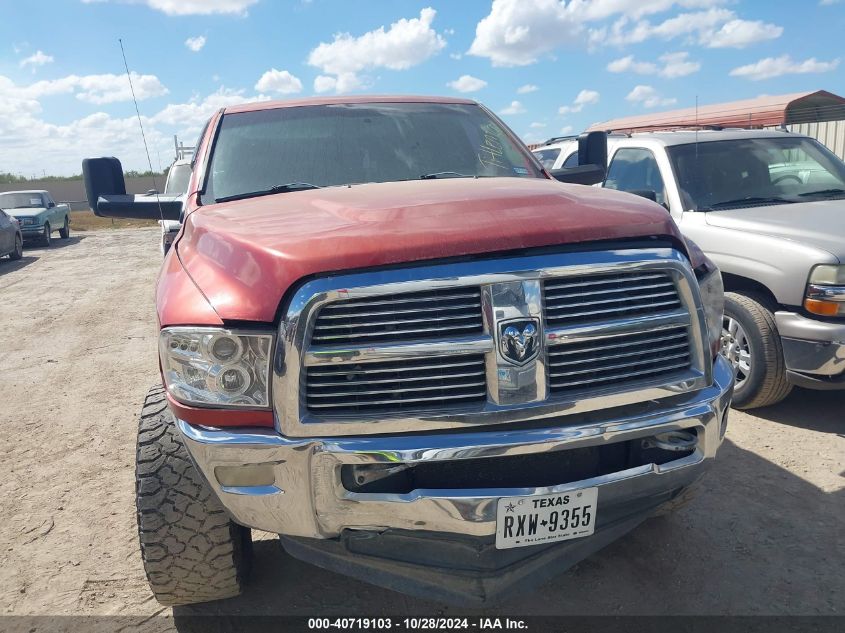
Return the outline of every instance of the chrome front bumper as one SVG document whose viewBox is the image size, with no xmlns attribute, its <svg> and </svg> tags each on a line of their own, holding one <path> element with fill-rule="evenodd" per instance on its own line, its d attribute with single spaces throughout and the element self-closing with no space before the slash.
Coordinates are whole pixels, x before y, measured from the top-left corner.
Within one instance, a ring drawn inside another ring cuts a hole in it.
<svg viewBox="0 0 845 633">
<path fill-rule="evenodd" d="M 196 427 L 180 420 L 177 425 L 195 462 L 235 521 L 246 526 L 283 535 L 316 539 L 336 539 L 345 530 L 412 530 L 487 538 L 495 533 L 496 499 L 506 496 L 546 494 L 591 486 L 599 486 L 599 510 L 638 499 L 660 498 L 693 482 L 716 453 L 724 433 L 725 418 L 732 394 L 733 372 L 721 356 L 714 364 L 714 383 L 708 388 L 675 397 L 673 405 L 646 403 L 632 408 L 636 413 L 616 417 L 599 412 L 562 418 L 561 426 L 526 430 L 509 430 L 504 426 L 485 431 L 416 435 L 299 439 L 289 439 L 272 430 L 231 431 Z M 586 480 L 569 481 L 564 471 L 559 485 L 535 488 L 427 489 L 404 494 L 366 494 L 350 492 L 341 483 L 340 468 L 344 465 L 412 463 L 522 455 L 580 448 L 651 437 L 664 431 L 694 429 L 698 436 L 697 448 L 689 455 L 662 465 L 648 464 Z M 274 484 L 251 486 L 223 486 L 216 477 L 222 467 L 229 473 L 258 465 L 272 467 Z"/>
</svg>

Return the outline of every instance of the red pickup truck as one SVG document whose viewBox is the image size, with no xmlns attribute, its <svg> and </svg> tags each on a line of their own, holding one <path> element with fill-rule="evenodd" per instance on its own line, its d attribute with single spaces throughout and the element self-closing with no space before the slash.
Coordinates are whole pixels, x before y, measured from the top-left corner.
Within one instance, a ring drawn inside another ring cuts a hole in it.
<svg viewBox="0 0 845 633">
<path fill-rule="evenodd" d="M 203 602 L 237 595 L 248 578 L 252 529 L 277 533 L 290 555 L 373 583 L 437 600 L 489 600 L 556 574 L 632 529 L 650 515 L 678 505 L 712 460 L 724 436 L 734 374 L 718 351 L 723 297 L 719 270 L 684 238 L 663 208 L 637 196 L 557 181 L 592 182 L 602 180 L 606 137 L 593 134 L 581 138 L 582 167 L 550 174 L 498 118 L 478 103 L 457 98 L 357 97 L 257 103 L 225 108 L 211 118 L 199 140 L 186 199 L 126 195 L 118 159 L 87 159 L 83 164 L 90 204 L 99 215 L 185 220 L 163 264 L 156 292 L 161 384 L 150 391 L 142 411 L 137 446 L 137 511 L 143 561 L 152 590 L 163 605 Z"/>
</svg>

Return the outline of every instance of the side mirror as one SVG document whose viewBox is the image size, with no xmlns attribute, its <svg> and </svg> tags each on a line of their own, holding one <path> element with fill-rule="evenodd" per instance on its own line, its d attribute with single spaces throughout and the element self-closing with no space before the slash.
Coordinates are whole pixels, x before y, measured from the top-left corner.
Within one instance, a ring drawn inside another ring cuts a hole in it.
<svg viewBox="0 0 845 633">
<path fill-rule="evenodd" d="M 654 202 L 657 202 L 657 195 L 655 191 L 651 190 L 629 190 L 628 193 L 645 198 Z"/>
<path fill-rule="evenodd" d="M 551 175 L 557 180 L 563 182 L 587 185 L 593 185 L 604 181 L 606 176 L 607 154 L 607 133 L 602 131 L 596 131 L 580 134 L 578 141 L 578 166 L 570 168 L 564 168 L 551 171 Z"/>
<path fill-rule="evenodd" d="M 48 202 L 48 208 L 53 208 L 57 205 L 53 202 Z"/>
<path fill-rule="evenodd" d="M 182 200 L 175 196 L 137 195 L 127 194 L 122 166 L 119 160 L 113 157 L 83 159 L 82 165 L 83 177 L 89 206 L 96 215 L 101 217 L 179 220 L 183 205 Z"/>
</svg>

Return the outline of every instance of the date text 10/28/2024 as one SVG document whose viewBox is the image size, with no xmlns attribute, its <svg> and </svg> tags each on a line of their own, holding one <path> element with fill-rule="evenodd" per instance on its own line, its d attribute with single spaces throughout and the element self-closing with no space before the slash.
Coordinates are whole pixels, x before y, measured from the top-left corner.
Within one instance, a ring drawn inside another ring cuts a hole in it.
<svg viewBox="0 0 845 633">
<path fill-rule="evenodd" d="M 514 618 L 482 617 L 477 618 L 447 617 L 408 617 L 397 619 L 387 617 L 367 618 L 360 617 L 356 618 L 308 618 L 308 630 L 389 630 L 400 631 L 433 630 L 527 630 L 528 626 L 524 619 Z"/>
</svg>

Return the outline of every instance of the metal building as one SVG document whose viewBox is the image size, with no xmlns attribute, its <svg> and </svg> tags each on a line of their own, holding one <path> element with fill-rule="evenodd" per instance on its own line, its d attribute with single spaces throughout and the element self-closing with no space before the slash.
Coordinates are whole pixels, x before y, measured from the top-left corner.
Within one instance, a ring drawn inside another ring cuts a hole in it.
<svg viewBox="0 0 845 633">
<path fill-rule="evenodd" d="M 623 132 L 636 132 L 697 127 L 783 128 L 818 139 L 845 161 L 845 98 L 826 91 L 816 91 L 773 96 L 763 96 L 752 99 L 682 109 L 616 119 L 593 124 L 588 130 L 603 130 Z"/>
</svg>

